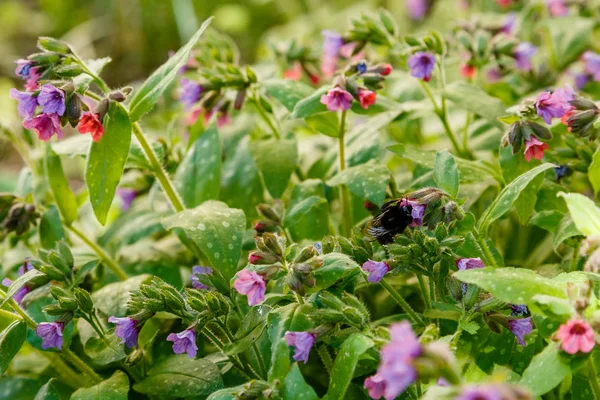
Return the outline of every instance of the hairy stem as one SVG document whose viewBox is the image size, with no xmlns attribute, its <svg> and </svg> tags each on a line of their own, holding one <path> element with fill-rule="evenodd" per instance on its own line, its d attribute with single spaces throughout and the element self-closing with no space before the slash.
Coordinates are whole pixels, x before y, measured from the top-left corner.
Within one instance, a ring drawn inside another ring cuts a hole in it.
<svg viewBox="0 0 600 400">
<path fill-rule="evenodd" d="M 381 285 L 388 291 L 391 296 L 396 302 L 407 314 L 412 323 L 418 325 L 425 326 L 423 321 L 417 314 L 411 306 L 403 298 L 390 284 L 385 278 L 380 281 Z"/>
<path fill-rule="evenodd" d="M 343 232 L 345 236 L 349 236 L 351 231 L 351 206 L 349 194 L 347 187 L 341 184 L 340 189 L 340 195 L 341 203 Z M 339 136 L 338 140 L 339 146 L 339 168 L 340 172 L 346 170 L 345 151 L 346 110 L 341 113 L 339 128 Z"/>
<path fill-rule="evenodd" d="M 598 376 L 593 360 L 594 359 L 590 356 L 587 362 L 588 366 L 588 370 L 590 375 L 590 385 L 594 394 L 594 399 L 596 400 L 600 400 L 600 385 L 598 381 Z"/>
</svg>

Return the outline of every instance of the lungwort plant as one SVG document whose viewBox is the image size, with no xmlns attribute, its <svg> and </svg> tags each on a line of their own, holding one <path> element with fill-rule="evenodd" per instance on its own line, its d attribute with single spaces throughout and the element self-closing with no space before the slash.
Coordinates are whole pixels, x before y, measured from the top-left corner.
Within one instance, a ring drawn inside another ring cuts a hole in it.
<svg viewBox="0 0 600 400">
<path fill-rule="evenodd" d="M 369 399 L 487 400 L 546 399 L 600 399 L 599 354 L 600 210 L 593 201 L 600 189 L 599 108 L 600 55 L 595 52 L 600 5 L 591 1 L 477 1 L 463 3 L 465 19 L 456 21 L 452 31 L 407 36 L 386 10 L 358 15 L 343 30 L 271 42 L 258 65 L 241 65 L 234 41 L 203 24 L 190 40 L 142 83 L 115 89 L 102 80 L 102 70 L 111 59 L 83 60 L 70 44 L 51 38 L 39 38 L 39 52 L 17 61 L 16 74 L 25 85 L 11 90 L 24 128 L 6 126 L 1 129 L 25 161 L 15 192 L 0 194 L 0 227 L 3 288 L 0 292 L 0 397 L 8 399 Z M 414 27 L 425 22 L 439 5 L 433 1 L 407 1 Z M 75 185 L 81 175 L 86 186 Z"/>
</svg>

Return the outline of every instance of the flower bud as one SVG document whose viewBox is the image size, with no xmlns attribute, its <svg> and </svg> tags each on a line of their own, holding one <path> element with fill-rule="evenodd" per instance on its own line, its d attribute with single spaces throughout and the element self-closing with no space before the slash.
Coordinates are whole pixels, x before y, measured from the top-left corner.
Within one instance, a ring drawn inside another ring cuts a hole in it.
<svg viewBox="0 0 600 400">
<path fill-rule="evenodd" d="M 81 310 L 86 313 L 91 313 L 94 308 L 94 304 L 90 296 L 89 292 L 84 289 L 78 288 L 74 288 L 73 292 L 78 305 Z"/>
<path fill-rule="evenodd" d="M 65 113 L 68 119 L 69 123 L 72 127 L 76 127 L 78 125 L 81 114 L 81 108 L 82 102 L 80 96 L 76 94 L 72 94 L 67 101 L 66 106 L 66 111 Z"/>
<path fill-rule="evenodd" d="M 99 119 L 102 120 L 108 111 L 109 107 L 109 100 L 107 99 L 102 99 L 97 105 L 94 111 L 94 113 L 99 115 Z"/>
<path fill-rule="evenodd" d="M 280 259 L 274 255 L 267 253 L 259 251 L 254 251 L 249 254 L 248 258 L 249 264 L 262 265 L 268 265 L 276 263 Z"/>
<path fill-rule="evenodd" d="M 39 267 L 38 270 L 48 276 L 48 278 L 52 280 L 61 281 L 65 279 L 64 273 L 55 267 L 51 265 L 46 265 L 46 264 Z"/>
<path fill-rule="evenodd" d="M 60 65 L 54 68 L 53 71 L 57 75 L 61 77 L 74 77 L 78 76 L 83 73 L 83 71 L 82 67 L 78 64 L 70 64 L 66 65 Z"/>
<path fill-rule="evenodd" d="M 57 63 L 61 58 L 62 57 L 60 54 L 52 52 L 45 52 L 43 53 L 39 53 L 33 54 L 28 57 L 28 59 L 35 62 L 40 65 L 45 65 Z"/>
<path fill-rule="evenodd" d="M 62 54 L 67 54 L 72 52 L 68 44 L 60 40 L 55 39 L 50 37 L 40 37 L 37 43 L 37 47 L 44 51 L 54 52 Z"/>
<path fill-rule="evenodd" d="M 275 209 L 273 206 L 266 204 L 260 204 L 256 206 L 256 208 L 259 214 L 272 221 L 278 225 L 280 225 L 281 221 L 281 218 L 279 214 Z"/>
<path fill-rule="evenodd" d="M 109 94 L 109 99 L 118 102 L 122 102 L 126 100 L 127 98 L 126 94 L 123 93 L 123 91 L 115 91 Z"/>
<path fill-rule="evenodd" d="M 284 251 L 284 242 L 286 240 L 274 233 L 266 233 L 262 236 L 265 245 L 274 255 L 278 256 L 278 258 L 282 256 Z"/>
<path fill-rule="evenodd" d="M 242 107 L 244 103 L 246 96 L 247 91 L 244 87 L 244 89 L 240 89 L 237 93 L 236 98 L 234 102 L 233 108 L 236 110 L 240 110 Z"/>
<path fill-rule="evenodd" d="M 313 246 L 308 246 L 303 248 L 299 254 L 295 257 L 294 262 L 295 263 L 301 263 L 306 261 L 318 255 L 317 249 Z"/>
</svg>

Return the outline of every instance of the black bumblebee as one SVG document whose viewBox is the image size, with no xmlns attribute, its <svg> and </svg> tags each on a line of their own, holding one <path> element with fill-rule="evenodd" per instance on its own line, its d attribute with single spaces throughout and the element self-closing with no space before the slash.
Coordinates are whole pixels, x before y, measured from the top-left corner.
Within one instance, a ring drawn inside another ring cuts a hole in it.
<svg viewBox="0 0 600 400">
<path fill-rule="evenodd" d="M 412 206 L 403 199 L 396 199 L 384 203 L 379 214 L 371 221 L 366 231 L 382 245 L 393 243 L 393 237 L 398 234 L 403 232 L 413 221 L 412 212 Z"/>
</svg>

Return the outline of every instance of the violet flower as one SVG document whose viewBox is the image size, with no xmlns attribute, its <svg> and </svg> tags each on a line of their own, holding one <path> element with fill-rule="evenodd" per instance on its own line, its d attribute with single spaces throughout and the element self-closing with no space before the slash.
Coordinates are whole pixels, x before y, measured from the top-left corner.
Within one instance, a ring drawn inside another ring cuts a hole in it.
<svg viewBox="0 0 600 400">
<path fill-rule="evenodd" d="M 528 42 L 523 42 L 516 46 L 513 54 L 516 64 L 518 70 L 525 71 L 531 71 L 532 67 L 531 61 L 531 57 L 537 52 L 537 47 Z"/>
<path fill-rule="evenodd" d="M 595 345 L 595 337 L 593 329 L 587 322 L 576 319 L 572 319 L 561 325 L 555 337 L 561 342 L 561 348 L 569 354 L 575 354 L 578 352 L 587 353 L 591 352 Z"/>
<path fill-rule="evenodd" d="M 202 91 L 202 87 L 197 83 L 191 80 L 183 78 L 181 81 L 181 90 L 179 98 L 180 102 L 184 105 L 186 111 L 190 109 L 193 105 L 199 101 Z"/>
<path fill-rule="evenodd" d="M 344 44 L 344 41 L 341 35 L 333 31 L 325 30 L 321 32 L 324 37 L 323 49 L 323 53 L 321 65 L 321 71 L 326 78 L 331 78 L 334 74 L 337 66 L 337 62 L 341 48 Z"/>
<path fill-rule="evenodd" d="M 287 331 L 284 336 L 284 340 L 285 339 L 288 345 L 294 347 L 295 351 L 293 357 L 294 361 L 302 361 L 307 364 L 309 355 L 311 349 L 314 344 L 316 338 L 315 334 L 307 332 L 293 332 Z"/>
<path fill-rule="evenodd" d="M 600 54 L 588 51 L 583 54 L 582 58 L 585 64 L 585 71 L 593 77 L 594 81 L 600 81 Z"/>
<path fill-rule="evenodd" d="M 233 285 L 237 292 L 241 294 L 247 295 L 249 306 L 253 306 L 261 303 L 264 299 L 266 288 L 266 284 L 262 275 L 260 275 L 253 271 L 251 272 L 247 270 L 243 270 L 238 273 Z"/>
<path fill-rule="evenodd" d="M 423 225 L 423 219 L 426 208 L 426 205 L 421 204 L 412 200 L 402 199 L 399 205 L 401 207 L 405 206 L 410 205 L 412 210 L 411 212 L 412 222 L 407 226 L 412 227 L 418 227 Z"/>
<path fill-rule="evenodd" d="M 179 333 L 172 333 L 167 336 L 167 341 L 172 341 L 173 343 L 172 350 L 177 354 L 187 353 L 189 358 L 195 358 L 198 350 L 196 343 L 196 332 L 192 329 L 187 329 Z"/>
<path fill-rule="evenodd" d="M 50 84 L 44 84 L 37 98 L 38 103 L 42 106 L 42 112 L 46 114 L 58 114 L 58 116 L 62 116 L 66 110 L 65 99 L 65 95 L 63 91 Z"/>
<path fill-rule="evenodd" d="M 405 5 L 409 16 L 412 20 L 417 21 L 424 19 L 429 8 L 429 4 L 428 0 L 405 0 Z"/>
<path fill-rule="evenodd" d="M 12 297 L 18 304 L 22 304 L 23 299 L 31 290 L 27 285 L 23 285 Z M 28 258 L 26 258 L 24 263 L 18 268 L 17 272 L 18 276 L 22 276 L 27 272 L 34 269 Z M 14 282 L 8 278 L 4 278 L 2 281 L 2 285 L 8 287 Z"/>
<path fill-rule="evenodd" d="M 64 324 L 61 322 L 43 322 L 39 323 L 36 329 L 36 333 L 42 340 L 42 349 L 46 349 L 51 348 L 61 349 L 63 344 L 63 334 Z"/>
<path fill-rule="evenodd" d="M 568 84 L 563 88 L 558 88 L 551 93 L 547 91 L 540 93 L 536 102 L 537 114 L 538 116 L 542 117 L 547 124 L 551 124 L 553 118 L 560 118 L 573 107 L 568 103 L 574 99 L 573 89 Z"/>
<path fill-rule="evenodd" d="M 498 388 L 494 385 L 481 385 L 477 386 L 471 386 L 464 388 L 458 397 L 456 397 L 456 400 L 502 400 L 502 396 Z"/>
<path fill-rule="evenodd" d="M 517 18 L 517 13 L 513 12 L 509 12 L 511 13 L 506 14 L 502 28 L 502 32 L 503 32 L 509 35 L 512 34 L 516 24 Z"/>
<path fill-rule="evenodd" d="M 206 285 L 199 280 L 199 275 L 211 275 L 213 271 L 212 268 L 208 267 L 198 266 L 193 266 L 192 271 L 191 280 L 193 288 L 203 290 L 207 290 L 211 288 Z"/>
<path fill-rule="evenodd" d="M 583 90 L 583 89 L 590 80 L 590 78 L 588 74 L 584 73 L 580 73 L 575 75 L 574 81 L 575 85 L 578 90 Z"/>
<path fill-rule="evenodd" d="M 41 114 L 33 118 L 26 118 L 22 124 L 24 128 L 29 129 L 33 129 L 37 132 L 39 139 L 45 141 L 49 141 L 55 133 L 59 139 L 63 137 L 63 132 L 61 128 L 59 116 L 56 114 Z"/>
<path fill-rule="evenodd" d="M 432 54 L 424 52 L 418 52 L 411 56 L 408 60 L 408 65 L 411 71 L 412 76 L 423 80 L 426 82 L 430 81 L 435 64 L 435 56 Z"/>
<path fill-rule="evenodd" d="M 524 336 L 532 332 L 533 328 L 532 317 L 528 317 L 526 318 L 512 319 L 508 321 L 509 329 L 516 337 L 519 344 L 524 347 L 526 344 Z"/>
<path fill-rule="evenodd" d="M 16 89 L 12 88 L 10 91 L 10 97 L 15 100 L 18 100 L 18 111 L 19 115 L 25 118 L 32 118 L 38 105 L 36 97 L 30 92 L 21 92 Z"/>
<path fill-rule="evenodd" d="M 350 108 L 353 98 L 351 94 L 345 90 L 338 86 L 336 86 L 328 91 L 328 93 L 321 96 L 320 102 L 325 105 L 329 111 L 334 111 L 334 112 L 339 110 L 344 111 Z"/>
<path fill-rule="evenodd" d="M 122 339 L 120 343 L 125 343 L 126 347 L 131 348 L 136 346 L 138 341 L 139 329 L 137 325 L 137 321 L 129 317 L 119 318 L 112 316 L 108 318 L 108 322 L 116 324 L 115 333 L 116 336 Z"/>
<path fill-rule="evenodd" d="M 456 264 L 459 271 L 468 270 L 472 269 L 485 268 L 485 264 L 483 262 L 480 258 L 461 258 L 456 261 Z"/>
<path fill-rule="evenodd" d="M 116 192 L 116 193 L 119 197 L 121 200 L 121 207 L 122 211 L 126 211 L 130 209 L 131 206 L 137 195 L 137 193 L 134 189 L 126 188 L 118 188 Z"/>
<path fill-rule="evenodd" d="M 368 260 L 362 265 L 362 269 L 368 273 L 367 281 L 373 283 L 377 283 L 381 281 L 390 268 L 385 262 L 379 262 Z"/>
</svg>

